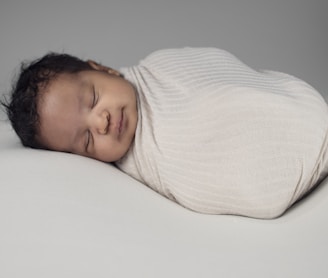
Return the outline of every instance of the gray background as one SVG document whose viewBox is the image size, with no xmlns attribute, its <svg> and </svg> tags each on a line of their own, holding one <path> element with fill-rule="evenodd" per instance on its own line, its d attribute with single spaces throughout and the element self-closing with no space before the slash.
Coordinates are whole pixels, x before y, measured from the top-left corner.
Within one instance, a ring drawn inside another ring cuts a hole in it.
<svg viewBox="0 0 328 278">
<path fill-rule="evenodd" d="M 161 48 L 191 46 L 214 46 L 228 50 L 252 67 L 282 71 L 304 79 L 324 95 L 328 95 L 328 58 L 327 19 L 328 5 L 326 0 L 242 0 L 238 1 L 230 0 L 225 1 L 203 0 L 167 0 L 163 1 L 155 0 L 130 1 L 82 0 L 2 0 L 0 4 L 0 34 L 1 40 L 0 63 L 0 94 L 6 93 L 10 87 L 11 80 L 21 61 L 36 58 L 50 51 L 68 52 L 83 58 L 92 58 L 109 66 L 116 68 L 135 64 L 146 55 L 153 51 Z"/>
</svg>

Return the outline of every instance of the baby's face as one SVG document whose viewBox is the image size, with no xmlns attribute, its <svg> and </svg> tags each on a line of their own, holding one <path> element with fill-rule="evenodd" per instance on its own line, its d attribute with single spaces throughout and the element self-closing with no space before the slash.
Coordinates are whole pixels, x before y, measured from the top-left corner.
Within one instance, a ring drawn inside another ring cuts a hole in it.
<svg viewBox="0 0 328 278">
<path fill-rule="evenodd" d="M 50 150 L 69 152 L 93 158 L 107 162 L 113 162 L 119 160 L 128 150 L 134 138 L 137 122 L 137 114 L 136 93 L 134 88 L 128 81 L 123 78 L 107 72 L 103 70 L 92 70 L 81 72 L 73 75 L 67 74 L 60 75 L 48 85 L 46 89 L 41 95 L 38 104 L 38 110 L 40 118 L 40 127 L 39 138 Z"/>
</svg>

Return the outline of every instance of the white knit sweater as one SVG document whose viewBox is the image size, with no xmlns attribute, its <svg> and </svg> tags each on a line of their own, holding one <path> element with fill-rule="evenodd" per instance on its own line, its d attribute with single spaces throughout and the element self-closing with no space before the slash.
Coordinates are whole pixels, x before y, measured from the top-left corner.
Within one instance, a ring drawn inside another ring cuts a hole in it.
<svg viewBox="0 0 328 278">
<path fill-rule="evenodd" d="M 153 53 L 143 60 L 136 66 L 120 69 L 127 80 L 134 84 L 138 93 L 138 106 L 139 118 L 134 142 L 127 154 L 117 165 L 120 169 L 163 195 L 187 208 L 198 212 L 214 214 L 234 214 L 260 218 L 271 218 L 279 216 L 327 175 L 327 144 L 328 110 L 325 102 L 321 95 L 305 82 L 286 74 L 269 71 L 255 71 L 227 52 L 216 48 L 183 48 L 162 50 Z"/>
</svg>

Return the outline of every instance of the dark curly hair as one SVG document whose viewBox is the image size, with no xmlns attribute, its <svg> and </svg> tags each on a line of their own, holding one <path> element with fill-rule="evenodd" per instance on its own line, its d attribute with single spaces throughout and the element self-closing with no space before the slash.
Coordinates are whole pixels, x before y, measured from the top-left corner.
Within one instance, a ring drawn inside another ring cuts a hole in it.
<svg viewBox="0 0 328 278">
<path fill-rule="evenodd" d="M 85 61 L 73 56 L 66 54 L 52 53 L 47 54 L 41 58 L 30 62 L 23 62 L 21 65 L 20 72 L 17 79 L 13 83 L 9 101 L 5 98 L 1 103 L 5 109 L 13 128 L 24 146 L 40 149 L 45 149 L 46 147 L 37 139 L 39 123 L 39 118 L 37 106 L 39 93 L 46 88 L 49 83 L 60 74 L 67 73 L 74 74 L 86 70 L 92 70 L 92 67 Z"/>
</svg>

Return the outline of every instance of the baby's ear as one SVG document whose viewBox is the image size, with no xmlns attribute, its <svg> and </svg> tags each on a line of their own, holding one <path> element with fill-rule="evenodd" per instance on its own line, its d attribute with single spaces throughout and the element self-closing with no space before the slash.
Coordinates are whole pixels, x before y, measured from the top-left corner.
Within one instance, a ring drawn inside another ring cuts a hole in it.
<svg viewBox="0 0 328 278">
<path fill-rule="evenodd" d="M 117 71 L 109 67 L 104 66 L 92 60 L 88 60 L 87 63 L 94 69 L 99 71 L 103 71 L 113 75 L 120 76 L 122 75 Z"/>
</svg>

